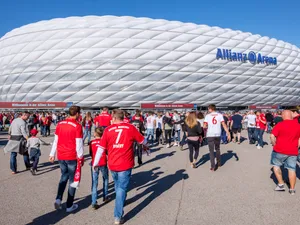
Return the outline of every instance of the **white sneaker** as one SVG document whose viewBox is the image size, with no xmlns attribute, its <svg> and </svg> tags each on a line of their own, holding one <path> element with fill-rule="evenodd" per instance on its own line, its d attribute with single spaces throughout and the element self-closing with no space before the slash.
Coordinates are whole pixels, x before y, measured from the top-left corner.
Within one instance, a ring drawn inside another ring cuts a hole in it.
<svg viewBox="0 0 300 225">
<path fill-rule="evenodd" d="M 78 208 L 78 204 L 73 204 L 71 207 L 66 209 L 66 212 L 69 213 L 73 212 L 74 211 Z"/>
<path fill-rule="evenodd" d="M 167 143 L 166 148 L 169 148 L 171 146 L 168 144 Z"/>
<path fill-rule="evenodd" d="M 57 210 L 62 208 L 61 205 L 61 200 L 60 199 L 56 199 L 56 200 L 54 204 L 54 208 Z"/>
<path fill-rule="evenodd" d="M 257 149 L 261 149 L 261 145 L 260 147 L 258 144 Z"/>
<path fill-rule="evenodd" d="M 178 143 L 175 142 L 173 146 L 178 146 Z"/>
</svg>

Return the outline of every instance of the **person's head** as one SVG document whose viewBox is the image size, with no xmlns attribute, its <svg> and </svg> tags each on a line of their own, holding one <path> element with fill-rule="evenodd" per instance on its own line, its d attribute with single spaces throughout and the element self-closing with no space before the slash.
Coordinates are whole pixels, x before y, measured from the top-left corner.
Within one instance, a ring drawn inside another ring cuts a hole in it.
<svg viewBox="0 0 300 225">
<path fill-rule="evenodd" d="M 124 111 L 120 109 L 115 109 L 113 110 L 112 119 L 113 123 L 118 123 L 123 121 L 124 119 Z"/>
<path fill-rule="evenodd" d="M 293 109 L 291 110 L 293 118 L 294 118 L 298 116 L 299 116 L 299 111 L 297 109 Z"/>
<path fill-rule="evenodd" d="M 149 114 L 149 116 L 152 116 L 154 114 L 153 111 L 150 111 Z"/>
<path fill-rule="evenodd" d="M 239 111 L 237 110 L 235 110 L 234 114 L 239 114 Z"/>
<path fill-rule="evenodd" d="M 215 112 L 216 110 L 216 106 L 213 104 L 212 104 L 208 106 L 208 110 L 211 114 L 211 112 Z"/>
<path fill-rule="evenodd" d="M 255 115 L 256 113 L 256 116 L 260 116 L 261 112 L 262 111 L 256 111 Z"/>
<path fill-rule="evenodd" d="M 108 107 L 104 106 L 106 107 L 103 107 L 103 112 L 108 112 Z"/>
<path fill-rule="evenodd" d="M 79 106 L 73 105 L 69 108 L 69 113 L 70 117 L 77 119 L 80 115 L 80 112 L 81 108 Z"/>
<path fill-rule="evenodd" d="M 170 113 L 167 111 L 166 113 L 165 111 L 165 116 L 168 117 L 170 117 Z"/>
<path fill-rule="evenodd" d="M 196 113 L 194 112 L 190 112 L 188 116 L 186 117 L 185 121 L 188 127 L 192 128 L 197 125 L 198 121 L 197 123 Z"/>
<path fill-rule="evenodd" d="M 252 115 L 254 114 L 254 111 L 252 110 L 250 110 L 249 114 Z"/>
<path fill-rule="evenodd" d="M 281 116 L 282 114 L 281 110 L 280 112 L 279 110 L 277 113 L 278 116 Z"/>
<path fill-rule="evenodd" d="M 292 111 L 288 110 L 284 110 L 282 114 L 283 121 L 284 120 L 292 120 L 293 118 L 293 116 Z"/>
<path fill-rule="evenodd" d="M 26 111 L 21 114 L 21 118 L 25 121 L 28 120 L 28 119 L 30 115 L 31 114 L 27 111 Z"/>
<path fill-rule="evenodd" d="M 99 127 L 95 129 L 94 136 L 96 138 L 101 138 L 103 134 L 104 130 L 104 128 L 103 127 Z"/>
<path fill-rule="evenodd" d="M 204 119 L 204 116 L 202 112 L 198 112 L 197 117 L 199 119 Z"/>
<path fill-rule="evenodd" d="M 86 119 L 90 119 L 89 120 L 91 119 L 91 114 L 92 113 L 88 112 L 86 114 Z"/>
<path fill-rule="evenodd" d="M 32 129 L 30 132 L 31 136 L 35 137 L 38 133 L 39 132 L 35 129 Z"/>
<path fill-rule="evenodd" d="M 137 109 L 135 114 L 136 115 L 134 116 L 139 118 L 141 115 L 141 111 Z"/>
<path fill-rule="evenodd" d="M 174 114 L 177 115 L 178 113 L 178 111 L 176 110 L 174 110 Z"/>
</svg>

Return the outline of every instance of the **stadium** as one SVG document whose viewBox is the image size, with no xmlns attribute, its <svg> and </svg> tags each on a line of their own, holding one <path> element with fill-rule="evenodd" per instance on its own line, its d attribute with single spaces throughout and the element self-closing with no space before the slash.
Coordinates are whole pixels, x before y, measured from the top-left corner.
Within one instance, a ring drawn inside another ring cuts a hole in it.
<svg viewBox="0 0 300 225">
<path fill-rule="evenodd" d="M 181 22 L 144 18 L 105 16 L 85 16 L 54 19 L 31 24 L 15 29 L 3 36 L 0 40 L 0 102 L 70 102 L 85 107 L 99 107 L 103 106 L 137 108 L 143 103 L 167 104 L 190 103 L 204 106 L 213 103 L 219 106 L 239 106 L 264 105 L 297 106 L 300 101 L 300 50 L 295 45 L 271 38 L 233 30 Z"/>
</svg>

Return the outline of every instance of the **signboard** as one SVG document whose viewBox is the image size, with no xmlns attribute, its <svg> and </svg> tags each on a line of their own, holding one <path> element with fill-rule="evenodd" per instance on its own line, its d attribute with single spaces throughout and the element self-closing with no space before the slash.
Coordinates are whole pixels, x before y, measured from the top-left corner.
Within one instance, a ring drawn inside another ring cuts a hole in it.
<svg viewBox="0 0 300 225">
<path fill-rule="evenodd" d="M 67 108 L 67 103 L 65 102 L 0 102 L 0 108 L 5 109 L 44 109 L 61 108 Z"/>
<path fill-rule="evenodd" d="M 251 105 L 250 107 L 249 105 L 249 109 L 251 109 L 255 110 L 256 108 L 256 110 L 261 109 L 279 109 L 279 106 L 277 105 Z"/>
<path fill-rule="evenodd" d="M 181 109 L 194 108 L 195 105 L 193 104 L 160 104 L 146 103 L 142 103 L 141 106 L 142 109 Z"/>
</svg>

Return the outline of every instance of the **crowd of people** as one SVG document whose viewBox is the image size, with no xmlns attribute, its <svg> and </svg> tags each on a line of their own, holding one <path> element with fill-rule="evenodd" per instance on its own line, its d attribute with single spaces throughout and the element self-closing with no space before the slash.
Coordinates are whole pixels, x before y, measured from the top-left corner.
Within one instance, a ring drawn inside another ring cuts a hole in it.
<svg viewBox="0 0 300 225">
<path fill-rule="evenodd" d="M 223 113 L 217 112 L 216 105 L 209 105 L 206 113 L 198 111 L 179 112 L 175 110 L 171 111 L 157 112 L 150 111 L 144 112 L 137 110 L 132 114 L 116 108 L 111 114 L 106 106 L 100 114 L 88 112 L 82 113 L 80 107 L 71 105 L 68 116 L 62 113 L 34 113 L 24 112 L 20 114 L 6 113 L 1 113 L 2 123 L 6 124 L 7 117 L 11 117 L 9 129 L 10 139 L 4 150 L 11 153 L 10 167 L 13 174 L 17 173 L 17 167 L 16 158 L 18 153 L 22 154 L 26 168 L 31 170 L 34 176 L 37 172 L 37 167 L 41 153 L 40 149 L 42 144 L 50 145 L 37 137 L 39 128 L 42 137 L 49 136 L 52 123 L 55 127 L 54 139 L 48 161 L 53 162 L 57 159 L 60 165 L 61 173 L 56 199 L 54 205 L 56 209 L 61 209 L 62 197 L 68 182 L 68 196 L 66 206 L 66 212 L 72 212 L 79 207 L 74 202 L 75 193 L 81 178 L 81 168 L 84 164 L 84 144 L 89 145 L 89 151 L 92 159 L 91 164 L 92 183 L 91 204 L 93 209 L 99 209 L 97 190 L 99 175 L 100 171 L 103 179 L 103 201 L 107 203 L 110 199 L 108 195 L 108 176 L 109 170 L 114 180 L 116 196 L 114 214 L 115 224 L 121 224 L 123 220 L 123 209 L 130 179 L 136 156 L 139 166 L 143 165 L 142 156 L 144 152 L 148 154 L 152 147 L 161 144 L 169 148 L 173 146 L 182 151 L 186 144 L 189 150 L 189 159 L 191 168 L 197 168 L 197 163 L 201 146 L 208 145 L 210 160 L 210 169 L 212 173 L 222 166 L 221 151 L 221 144 L 235 143 L 240 144 L 247 139 L 241 136 L 242 130 L 247 130 L 249 145 L 256 145 L 258 149 L 262 149 L 267 143 L 263 138 L 265 132 L 270 133 L 270 142 L 274 146 L 271 158 L 271 162 L 278 184 L 274 190 L 279 191 L 285 191 L 281 170 L 282 165 L 289 171 L 289 192 L 295 195 L 296 172 L 296 165 L 300 158 L 298 154 L 300 143 L 300 119 L 298 110 L 289 110 L 273 112 L 267 111 L 229 112 Z"/>
</svg>

